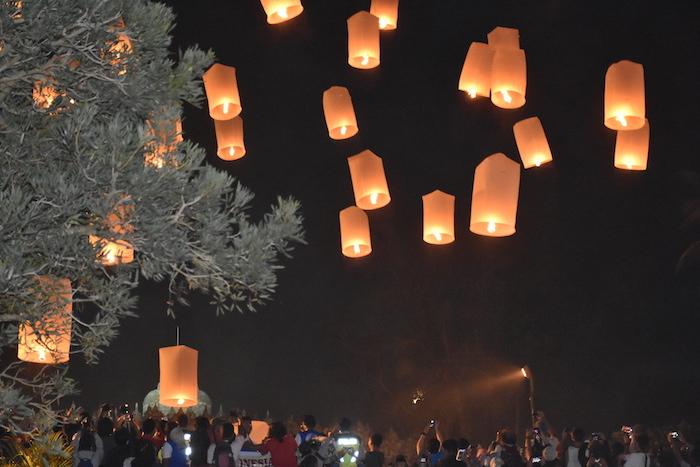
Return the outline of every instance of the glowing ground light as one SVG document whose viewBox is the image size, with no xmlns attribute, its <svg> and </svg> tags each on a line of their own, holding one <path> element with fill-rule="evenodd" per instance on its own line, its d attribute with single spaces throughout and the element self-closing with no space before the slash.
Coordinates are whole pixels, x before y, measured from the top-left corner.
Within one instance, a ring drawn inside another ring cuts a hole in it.
<svg viewBox="0 0 700 467">
<path fill-rule="evenodd" d="M 347 126 L 342 126 L 340 129 L 340 134 L 344 136 L 345 135 L 347 134 Z"/>
<path fill-rule="evenodd" d="M 489 221 L 487 225 L 487 230 L 489 233 L 493 233 L 496 232 L 496 223 L 493 221 Z"/>
<path fill-rule="evenodd" d="M 512 98 L 507 90 L 502 90 L 501 93 L 503 98 L 506 103 L 512 103 Z"/>
<path fill-rule="evenodd" d="M 378 196 L 379 194 L 375 192 L 370 194 L 370 202 L 372 205 L 376 205 L 378 201 Z"/>
<path fill-rule="evenodd" d="M 363 57 L 362 55 L 361 65 L 368 65 L 369 63 L 369 56 L 365 55 Z"/>
</svg>

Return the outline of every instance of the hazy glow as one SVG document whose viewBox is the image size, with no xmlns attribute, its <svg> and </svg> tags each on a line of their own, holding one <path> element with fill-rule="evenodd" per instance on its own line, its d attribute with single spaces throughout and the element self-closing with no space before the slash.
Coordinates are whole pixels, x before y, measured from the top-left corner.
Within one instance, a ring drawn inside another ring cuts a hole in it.
<svg viewBox="0 0 700 467">
<path fill-rule="evenodd" d="M 494 233 L 496 230 L 496 223 L 493 221 L 489 221 L 487 227 L 487 231 L 490 233 Z"/>
</svg>

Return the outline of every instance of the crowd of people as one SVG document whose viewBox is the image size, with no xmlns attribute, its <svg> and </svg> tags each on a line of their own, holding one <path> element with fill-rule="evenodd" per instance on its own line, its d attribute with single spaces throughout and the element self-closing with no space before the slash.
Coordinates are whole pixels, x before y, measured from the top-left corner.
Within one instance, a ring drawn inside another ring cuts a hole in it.
<svg viewBox="0 0 700 467">
<path fill-rule="evenodd" d="M 148 417 L 137 421 L 126 409 L 118 416 L 100 414 L 95 422 L 85 414 L 78 424 L 65 424 L 60 429 L 67 445 L 71 446 L 74 467 L 365 467 L 519 467 L 700 467 L 700 450 L 695 448 L 696 436 L 693 429 L 686 427 L 663 434 L 642 426 L 626 427 L 608 437 L 601 433 L 587 433 L 580 428 L 566 428 L 559 434 L 540 412 L 533 416 L 533 427 L 527 431 L 523 442 L 519 443 L 515 432 L 506 428 L 499 430 L 494 440 L 487 444 L 472 443 L 464 437 L 444 438 L 437 421 L 433 420 L 419 433 L 414 453 L 394 453 L 388 460 L 383 453 L 383 436 L 379 433 L 363 436 L 354 433 L 351 421 L 344 417 L 333 430 L 317 431 L 315 418 L 308 414 L 298 423 L 298 433 L 291 434 L 283 422 L 270 422 L 268 437 L 256 441 L 251 438 L 253 427 L 251 418 L 232 413 L 227 417 L 197 417 L 193 419 L 182 413 L 173 419 Z"/>
</svg>

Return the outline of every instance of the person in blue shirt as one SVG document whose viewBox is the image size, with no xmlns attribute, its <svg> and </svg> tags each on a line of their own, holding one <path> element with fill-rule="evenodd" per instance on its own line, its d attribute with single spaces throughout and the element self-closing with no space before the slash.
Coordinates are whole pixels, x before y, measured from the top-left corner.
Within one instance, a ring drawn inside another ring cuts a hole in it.
<svg viewBox="0 0 700 467">
<path fill-rule="evenodd" d="M 307 441 L 309 441 L 318 436 L 322 435 L 321 433 L 315 430 L 316 422 L 316 418 L 312 415 L 305 415 L 300 425 L 300 432 L 296 435 L 295 440 L 298 446 Z"/>
</svg>

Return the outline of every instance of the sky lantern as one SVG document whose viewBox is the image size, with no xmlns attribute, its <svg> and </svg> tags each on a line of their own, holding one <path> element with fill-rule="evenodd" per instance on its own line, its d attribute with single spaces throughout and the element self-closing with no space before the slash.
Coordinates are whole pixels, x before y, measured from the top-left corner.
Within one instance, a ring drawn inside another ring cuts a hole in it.
<svg viewBox="0 0 700 467">
<path fill-rule="evenodd" d="M 491 81 L 491 100 L 496 106 L 507 109 L 511 109 L 522 107 L 525 103 L 526 84 L 527 80 L 526 64 L 526 60 L 524 51 L 520 49 L 502 48 L 496 48 L 493 58 Z"/>
<path fill-rule="evenodd" d="M 159 402 L 163 405 L 171 407 L 182 408 L 194 406 L 198 403 L 198 352 L 190 347 L 181 345 L 159 348 L 160 387 Z"/>
<path fill-rule="evenodd" d="M 47 303 L 48 307 L 41 321 L 33 325 L 27 321 L 19 325 L 18 348 L 17 358 L 23 361 L 46 364 L 56 364 L 68 362 L 71 342 L 72 322 L 72 292 L 71 283 L 68 278 L 56 278 L 49 276 L 35 276 L 38 284 L 35 294 L 42 303 Z"/>
<path fill-rule="evenodd" d="M 519 34 L 519 30 L 517 29 L 499 26 L 495 28 L 489 33 L 487 35 L 488 45 L 494 49 L 506 49 L 515 50 L 520 49 Z"/>
<path fill-rule="evenodd" d="M 301 14 L 303 7 L 300 0 L 260 0 L 267 16 L 267 22 L 270 24 L 278 24 L 289 20 Z"/>
<path fill-rule="evenodd" d="M 333 86 L 323 92 L 323 105 L 324 113 L 329 135 L 333 139 L 337 140 L 350 138 L 359 132 L 355 114 L 350 94 L 347 88 L 339 86 Z"/>
<path fill-rule="evenodd" d="M 371 210 L 380 208 L 387 205 L 391 200 L 385 175 L 382 159 L 370 150 L 365 150 L 357 154 L 348 158 L 348 161 L 356 204 L 360 208 L 366 210 Z"/>
<path fill-rule="evenodd" d="M 455 240 L 454 231 L 454 216 L 455 196 L 436 190 L 431 193 L 427 194 L 422 197 L 423 203 L 423 240 L 428 243 L 440 245 L 451 243 Z"/>
<path fill-rule="evenodd" d="M 177 145 L 183 141 L 181 119 L 169 119 L 157 120 L 153 122 L 146 120 L 146 132 L 156 140 L 147 146 L 144 158 L 145 165 L 156 168 L 161 168 L 171 162 L 173 162 L 169 155 L 177 150 Z"/>
<path fill-rule="evenodd" d="M 217 143 L 217 156 L 223 160 L 230 161 L 242 158 L 246 153 L 243 135 L 243 122 L 242 117 L 238 116 L 229 120 L 214 120 Z"/>
<path fill-rule="evenodd" d="M 605 75 L 604 122 L 606 127 L 616 130 L 636 130 L 642 128 L 645 123 L 645 97 L 644 70 L 641 64 L 625 60 L 610 65 Z"/>
<path fill-rule="evenodd" d="M 496 153 L 484 159 L 476 168 L 474 177 L 470 226 L 470 231 L 480 235 L 496 237 L 508 236 L 515 233 L 515 227 L 519 192 L 520 170 L 520 165 L 501 153 Z"/>
<path fill-rule="evenodd" d="M 341 239 L 341 250 L 344 255 L 351 258 L 357 258 L 369 255 L 372 251 L 368 217 L 365 211 L 355 206 L 352 206 L 340 211 L 339 215 Z"/>
<path fill-rule="evenodd" d="M 88 239 L 90 244 L 94 247 L 99 247 L 98 258 L 101 263 L 106 266 L 116 266 L 133 262 L 134 258 L 134 250 L 132 245 L 128 242 L 124 240 L 109 240 L 96 235 L 89 235 Z M 112 212 L 109 213 L 106 218 L 106 225 L 112 233 L 119 235 L 131 234 L 134 230 L 133 225 L 129 222 L 129 218 L 133 213 L 134 207 L 133 203 L 126 201 L 121 201 Z"/>
<path fill-rule="evenodd" d="M 552 161 L 552 154 L 541 122 L 538 117 L 533 117 L 517 122 L 513 127 L 514 134 L 519 153 L 525 170 L 534 166 L 539 167 L 543 164 Z"/>
<path fill-rule="evenodd" d="M 458 89 L 467 93 L 469 97 L 473 99 L 478 96 L 489 97 L 491 84 L 491 78 L 493 57 L 494 53 L 493 49 L 486 44 L 478 42 L 472 42 L 468 50 L 460 76 Z"/>
<path fill-rule="evenodd" d="M 348 63 L 353 67 L 361 69 L 370 69 L 379 65 L 380 61 L 380 49 L 379 18 L 366 11 L 360 11 L 347 19 L 348 37 Z"/>
<path fill-rule="evenodd" d="M 637 130 L 617 131 L 614 161 L 615 167 L 621 169 L 642 171 L 647 169 L 650 134 L 650 126 L 648 120 L 645 119 L 645 123 L 643 127 Z"/>
<path fill-rule="evenodd" d="M 203 80 L 208 102 L 209 112 L 212 119 L 219 120 L 229 120 L 239 115 L 242 109 L 237 83 L 236 74 L 236 68 L 218 63 L 214 63 L 203 75 Z"/>
<path fill-rule="evenodd" d="M 371 0 L 370 13 L 378 18 L 379 18 L 379 28 L 382 30 L 392 30 L 397 29 L 399 0 Z"/>
<path fill-rule="evenodd" d="M 252 427 L 249 436 L 251 441 L 255 444 L 261 444 L 268 437 L 269 431 L 269 425 L 266 421 L 260 420 L 252 420 L 251 423 Z"/>
</svg>

